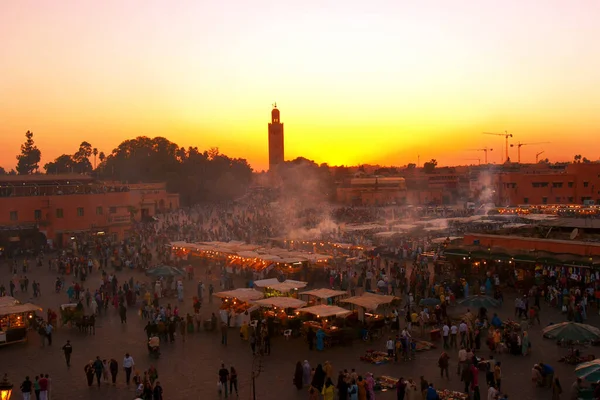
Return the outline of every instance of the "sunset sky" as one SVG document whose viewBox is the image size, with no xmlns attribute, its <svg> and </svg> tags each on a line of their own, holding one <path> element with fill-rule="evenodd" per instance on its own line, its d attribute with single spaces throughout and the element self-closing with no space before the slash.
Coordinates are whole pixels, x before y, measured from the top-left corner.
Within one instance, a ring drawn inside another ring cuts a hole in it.
<svg viewBox="0 0 600 400">
<path fill-rule="evenodd" d="M 532 162 L 539 150 L 552 160 L 570 160 L 577 152 L 595 160 L 600 154 L 600 22 L 600 0 L 565 1 L 561 0 L 450 1 L 258 0 L 202 1 L 106 0 L 100 1 L 18 0 L 0 2 L 0 115 L 1 127 L 0 166 L 12 169 L 26 130 L 32 130 L 43 155 L 42 165 L 65 152 L 72 153 L 83 139 L 107 154 L 123 140 L 140 135 L 163 136 L 183 146 L 214 147 L 231 156 L 247 158 L 256 170 L 267 168 L 267 130 L 272 102 L 277 101 L 285 127 L 286 160 L 301 156 L 334 165 L 368 163 L 399 165 L 436 158 L 441 165 L 477 162 L 484 154 L 467 149 L 494 147 L 489 161 L 501 162 L 504 138 L 482 135 L 482 131 L 514 133 L 514 142 L 552 142 L 522 147 L 522 162 Z"/>
</svg>

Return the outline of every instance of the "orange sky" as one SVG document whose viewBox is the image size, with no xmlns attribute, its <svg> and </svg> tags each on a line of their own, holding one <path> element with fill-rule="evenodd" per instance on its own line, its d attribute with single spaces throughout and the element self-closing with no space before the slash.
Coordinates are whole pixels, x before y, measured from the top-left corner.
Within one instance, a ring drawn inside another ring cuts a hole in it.
<svg viewBox="0 0 600 400">
<path fill-rule="evenodd" d="M 591 159 L 598 159 L 600 127 L 600 56 L 596 42 L 600 35 L 600 2 L 589 0 L 573 3 L 555 0 L 539 3 L 510 0 L 498 3 L 469 1 L 383 1 L 374 6 L 364 1 L 309 0 L 297 3 L 266 0 L 218 2 L 133 0 L 127 1 L 80 2 L 64 0 L 25 0 L 0 3 L 0 35 L 3 39 L 0 67 L 0 107 L 2 119 L 1 167 L 12 168 L 25 132 L 31 129 L 43 154 L 42 165 L 64 152 L 73 153 L 83 139 L 108 154 L 122 140 L 140 135 L 164 136 L 182 146 L 217 147 L 230 156 L 247 158 L 258 171 L 267 167 L 267 127 L 272 102 L 277 101 L 285 127 L 286 159 L 302 156 L 332 165 L 370 163 L 399 165 L 434 158 L 445 165 L 483 162 L 483 153 L 467 149 L 494 147 L 489 160 L 496 163 L 502 160 L 504 139 L 480 134 L 507 130 L 515 135 L 513 143 L 552 142 L 522 147 L 522 162 L 533 162 L 537 151 L 554 161 L 569 160 L 578 152 Z"/>
</svg>

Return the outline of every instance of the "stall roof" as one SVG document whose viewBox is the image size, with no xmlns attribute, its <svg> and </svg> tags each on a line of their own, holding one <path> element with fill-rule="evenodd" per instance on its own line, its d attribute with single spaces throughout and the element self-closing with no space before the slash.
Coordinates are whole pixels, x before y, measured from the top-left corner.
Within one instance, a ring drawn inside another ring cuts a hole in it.
<svg viewBox="0 0 600 400">
<path fill-rule="evenodd" d="M 373 310 L 377 309 L 380 305 L 389 304 L 398 297 L 384 295 L 380 295 L 367 292 L 360 296 L 351 297 L 346 299 L 340 300 L 340 302 L 349 303 L 362 307 L 369 310 Z"/>
<path fill-rule="evenodd" d="M 286 280 L 282 282 L 275 278 L 270 278 L 272 279 L 267 279 L 255 281 L 254 285 L 258 287 L 266 287 L 274 289 L 283 293 L 288 292 L 292 290 L 306 287 L 307 282 L 298 281 L 294 280 Z"/>
<path fill-rule="evenodd" d="M 21 304 L 9 306 L 0 307 L 0 315 L 6 315 L 23 313 L 39 311 L 42 311 L 42 308 L 33 304 L 27 303 L 25 304 Z"/>
<path fill-rule="evenodd" d="M 233 290 L 214 293 L 213 295 L 220 298 L 235 298 L 241 301 L 246 302 L 261 299 L 264 294 L 254 289 L 248 288 L 241 288 Z"/>
<path fill-rule="evenodd" d="M 464 239 L 463 238 L 462 236 L 451 236 L 449 237 L 443 237 L 435 238 L 431 240 L 432 243 L 437 244 L 443 243 L 447 240 L 452 241 L 460 239 Z"/>
<path fill-rule="evenodd" d="M 21 304 L 20 301 L 12 297 L 8 296 L 3 296 L 5 297 L 0 297 L 0 307 L 12 306 Z"/>
<path fill-rule="evenodd" d="M 256 304 L 267 307 L 292 308 L 294 309 L 304 307 L 307 303 L 301 300 L 289 297 L 272 297 L 255 301 L 253 302 Z"/>
<path fill-rule="evenodd" d="M 314 306 L 298 309 L 299 312 L 309 313 L 317 316 L 318 317 L 343 316 L 347 315 L 351 313 L 351 311 L 337 306 L 323 305 Z"/>
<path fill-rule="evenodd" d="M 348 293 L 345 291 L 340 291 L 324 288 L 320 289 L 315 289 L 299 293 L 301 295 L 307 295 L 317 297 L 323 299 L 325 299 L 345 295 Z"/>
</svg>

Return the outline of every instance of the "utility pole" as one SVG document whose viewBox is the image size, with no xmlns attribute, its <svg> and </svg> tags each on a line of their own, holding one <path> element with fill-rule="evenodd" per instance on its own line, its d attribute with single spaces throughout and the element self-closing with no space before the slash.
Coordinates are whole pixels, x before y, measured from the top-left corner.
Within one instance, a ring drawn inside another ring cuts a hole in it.
<svg viewBox="0 0 600 400">
<path fill-rule="evenodd" d="M 252 390 L 253 400 L 256 400 L 256 378 L 258 378 L 260 374 L 263 370 L 262 361 L 262 355 L 258 354 L 260 355 L 255 356 L 253 360 L 252 371 Z"/>
</svg>

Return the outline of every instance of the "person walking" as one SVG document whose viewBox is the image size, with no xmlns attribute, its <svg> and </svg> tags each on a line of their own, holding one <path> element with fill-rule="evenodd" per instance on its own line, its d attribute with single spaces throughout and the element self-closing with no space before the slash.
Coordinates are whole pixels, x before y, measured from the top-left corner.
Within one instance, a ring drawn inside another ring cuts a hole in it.
<svg viewBox="0 0 600 400">
<path fill-rule="evenodd" d="M 104 367 L 103 363 L 99 356 L 97 356 L 96 359 L 93 364 L 93 367 L 97 382 L 98 387 L 100 387 L 101 383 L 101 378 L 103 373 Z"/>
<path fill-rule="evenodd" d="M 26 375 L 25 379 L 20 386 L 21 391 L 23 396 L 23 400 L 30 400 L 31 398 L 31 394 L 33 386 L 33 385 L 28 375 L 27 377 Z"/>
<path fill-rule="evenodd" d="M 223 394 L 226 399 L 228 396 L 228 388 L 227 384 L 229 377 L 229 372 L 225 366 L 223 362 L 218 372 L 219 380 L 219 395 Z"/>
<path fill-rule="evenodd" d="M 65 345 L 62 348 L 65 358 L 67 367 L 70 367 L 70 363 L 72 351 L 72 346 L 70 342 L 70 340 L 67 340 Z"/>
<path fill-rule="evenodd" d="M 446 377 L 449 381 L 449 371 L 448 373 L 449 367 L 449 361 L 450 357 L 449 356 L 446 352 L 442 352 L 442 353 L 439 358 L 438 362 L 438 366 L 440 369 L 441 377 L 443 378 L 445 371 Z"/>
<path fill-rule="evenodd" d="M 109 369 L 111 376 L 112 384 L 115 385 L 116 385 L 116 380 L 118 372 L 118 363 L 114 358 L 110 360 L 109 365 Z"/>
<path fill-rule="evenodd" d="M 236 370 L 232 365 L 230 369 L 229 382 L 230 382 L 229 391 L 230 394 L 233 394 L 233 390 L 235 389 L 236 396 L 240 397 L 239 396 L 238 389 L 238 381 L 237 372 Z"/>
<path fill-rule="evenodd" d="M 125 380 L 126 378 L 126 384 L 129 385 L 130 383 L 132 370 L 135 365 L 133 358 L 131 357 L 129 353 L 126 353 L 123 362 L 123 367 L 126 375 Z"/>
</svg>

